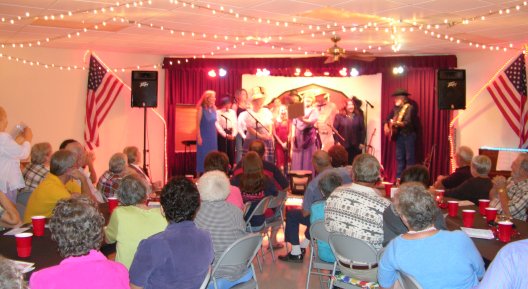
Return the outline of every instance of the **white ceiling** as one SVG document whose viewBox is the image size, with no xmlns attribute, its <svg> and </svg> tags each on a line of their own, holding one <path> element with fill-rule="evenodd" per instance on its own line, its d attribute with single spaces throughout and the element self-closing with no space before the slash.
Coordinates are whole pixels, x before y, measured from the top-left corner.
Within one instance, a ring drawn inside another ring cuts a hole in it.
<svg viewBox="0 0 528 289">
<path fill-rule="evenodd" d="M 133 1 L 121 0 L 120 6 L 110 10 L 111 6 L 116 6 L 116 1 L 102 0 L 0 0 L 0 44 L 11 50 L 13 44 L 19 49 L 30 49 L 28 45 L 37 46 L 37 40 L 42 47 L 102 50 L 188 57 L 197 56 L 234 57 L 268 55 L 296 56 L 301 55 L 318 55 L 332 45 L 329 39 L 333 32 L 338 34 L 344 39 L 338 44 L 348 50 L 368 51 L 377 55 L 393 55 L 391 34 L 402 43 L 399 55 L 445 54 L 485 48 L 521 48 L 528 40 L 528 7 L 526 1 L 474 0 L 249 0 L 181 1 L 171 0 Z M 479 18 L 464 25 L 461 21 L 475 17 Z M 396 28 L 396 33 L 384 32 L 387 27 L 391 31 Z M 267 44 L 261 39 L 272 36 Z M 456 25 L 443 24 L 445 20 Z M 485 21 L 479 19 L 486 14 Z M 56 20 L 50 20 L 52 14 Z M 462 43 L 456 44 L 457 38 Z M 61 13 L 65 19 L 60 20 Z"/>
</svg>

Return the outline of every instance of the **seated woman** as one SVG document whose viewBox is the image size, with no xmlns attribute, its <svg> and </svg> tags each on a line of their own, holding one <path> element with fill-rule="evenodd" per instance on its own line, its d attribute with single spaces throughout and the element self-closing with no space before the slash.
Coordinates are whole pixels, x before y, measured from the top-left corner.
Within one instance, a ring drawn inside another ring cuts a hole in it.
<svg viewBox="0 0 528 289">
<path fill-rule="evenodd" d="M 115 197 L 116 191 L 118 190 L 121 179 L 128 173 L 127 166 L 127 156 L 123 153 L 116 153 L 112 155 L 109 161 L 109 169 L 103 173 L 99 180 L 97 184 L 97 189 L 107 198 L 111 197 Z"/>
<path fill-rule="evenodd" d="M 8 198 L 4 193 L 0 191 L 0 228 L 4 227 L 9 228 L 15 227 L 22 224 L 20 216 L 15 206 Z"/>
<path fill-rule="evenodd" d="M 461 200 L 468 200 L 478 205 L 478 199 L 488 199 L 490 191 L 493 186 L 491 179 L 489 177 L 489 173 L 492 165 L 491 160 L 488 156 L 482 155 L 474 156 L 471 162 L 470 170 L 472 177 L 468 179 L 458 186 L 457 187 L 445 190 L 444 197 L 452 197 Z"/>
<path fill-rule="evenodd" d="M 121 204 L 113 212 L 107 227 L 105 227 L 106 243 L 113 243 L 117 242 L 116 248 L 117 252 L 115 261 L 122 263 L 129 269 L 140 241 L 164 230 L 167 226 L 167 222 L 161 213 L 160 208 L 150 208 L 145 204 L 149 189 L 141 176 L 133 174 L 123 178 L 117 192 L 117 196 Z"/>
<path fill-rule="evenodd" d="M 448 288 L 471 288 L 478 284 L 478 279 L 484 275 L 484 265 L 483 260 L 471 239 L 461 231 L 446 231 L 435 228 L 434 223 L 436 203 L 430 193 L 419 183 L 412 182 L 401 185 L 395 201 L 397 210 L 406 226 L 409 228 L 409 232 L 395 238 L 387 246 L 379 264 L 378 273 L 378 282 L 382 288 L 391 288 L 395 283 L 398 277 L 398 272 L 403 272 L 414 277 L 423 288 L 433 289 Z"/>
<path fill-rule="evenodd" d="M 331 172 L 323 176 L 319 181 L 318 186 L 320 190 L 323 195 L 323 200 L 316 202 L 311 206 L 310 219 L 310 225 L 319 220 L 324 220 L 324 208 L 326 203 L 326 199 L 330 196 L 334 189 L 342 185 L 343 182 L 341 177 L 335 172 Z M 331 263 L 335 262 L 335 258 L 328 243 L 323 241 L 317 240 L 318 251 L 318 255 L 321 260 Z"/>
<path fill-rule="evenodd" d="M 27 289 L 26 283 L 23 278 L 23 274 L 14 261 L 3 257 L 4 256 L 0 255 L 0 288 L 5 289 Z"/>
<path fill-rule="evenodd" d="M 65 259 L 58 265 L 43 269 L 32 274 L 29 283 L 31 289 L 48 288 L 63 289 L 76 288 L 129 288 L 129 279 L 127 269 L 121 264 L 107 259 L 99 250 L 103 240 L 103 227 L 105 219 L 95 206 L 95 203 L 88 198 L 83 196 L 60 200 L 55 207 L 49 223 L 52 239 L 56 241 L 59 252 Z"/>
<path fill-rule="evenodd" d="M 255 152 L 250 151 L 245 155 L 242 161 L 242 165 L 243 173 L 232 178 L 231 180 L 231 184 L 240 188 L 244 202 L 251 202 L 251 206 L 246 213 L 245 218 L 249 217 L 255 208 L 262 199 L 267 196 L 275 196 L 279 193 L 272 180 L 264 174 L 262 161 L 259 155 Z M 253 231 L 259 231 L 264 225 L 265 215 L 260 215 L 258 216 L 253 216 L 250 222 Z"/>
<path fill-rule="evenodd" d="M 386 246 L 391 240 L 400 235 L 405 233 L 409 230 L 398 215 L 394 204 L 391 204 L 383 213 L 383 225 L 384 237 L 383 246 Z M 424 165 L 414 165 L 405 169 L 402 173 L 400 181 L 400 184 L 411 182 L 417 182 L 423 184 L 424 188 L 427 188 L 429 184 L 429 171 Z M 441 211 L 437 208 L 435 208 L 435 228 L 442 230 L 447 230 L 444 217 Z"/>
<path fill-rule="evenodd" d="M 184 178 L 174 178 L 162 189 L 160 202 L 165 216 L 169 224 L 165 230 L 140 242 L 130 269 L 130 285 L 131 289 L 144 288 L 167 289 L 171 288 L 188 289 L 194 289 L 199 288 L 208 272 L 209 267 L 213 260 L 214 252 L 210 234 L 206 231 L 198 228 L 193 221 L 200 204 L 200 195 L 195 184 Z"/>
<path fill-rule="evenodd" d="M 245 224 L 241 210 L 226 201 L 230 191 L 230 187 L 229 180 L 223 171 L 208 171 L 201 177 L 197 184 L 200 194 L 202 202 L 199 210 L 194 221 L 198 227 L 207 231 L 211 234 L 215 256 L 214 266 L 226 249 L 233 243 L 246 235 Z M 252 276 L 251 270 L 247 270 L 246 264 L 241 264 L 237 265 L 221 267 L 215 273 L 218 289 L 225 289 L 230 288 L 240 283 L 250 280 Z M 215 288 L 212 280 L 208 288 Z"/>
<path fill-rule="evenodd" d="M 229 174 L 229 159 L 226 153 L 221 152 L 217 151 L 212 151 L 206 155 L 204 162 L 204 168 L 205 172 L 217 170 L 225 173 L 227 177 Z M 230 192 L 226 199 L 226 202 L 230 203 L 237 207 L 243 211 L 244 209 L 244 205 L 241 193 L 239 188 L 235 186 L 230 185 Z"/>
</svg>

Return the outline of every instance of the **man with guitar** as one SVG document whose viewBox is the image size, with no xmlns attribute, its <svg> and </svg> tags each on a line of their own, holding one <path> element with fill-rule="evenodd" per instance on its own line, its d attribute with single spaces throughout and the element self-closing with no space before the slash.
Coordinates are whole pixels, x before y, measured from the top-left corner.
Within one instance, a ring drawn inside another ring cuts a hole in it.
<svg viewBox="0 0 528 289">
<path fill-rule="evenodd" d="M 395 104 L 388 116 L 384 125 L 384 129 L 385 135 L 396 142 L 397 179 L 399 178 L 403 170 L 407 167 L 415 164 L 415 149 L 417 122 L 417 109 L 415 103 L 408 98 L 410 94 L 404 89 L 397 89 L 392 95 Z"/>
</svg>

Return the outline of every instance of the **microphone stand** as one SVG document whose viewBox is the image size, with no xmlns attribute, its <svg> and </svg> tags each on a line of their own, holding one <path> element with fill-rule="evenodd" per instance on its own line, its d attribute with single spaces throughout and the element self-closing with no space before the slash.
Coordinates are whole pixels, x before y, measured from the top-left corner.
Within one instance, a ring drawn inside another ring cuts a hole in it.
<svg viewBox="0 0 528 289">
<path fill-rule="evenodd" d="M 228 127 L 227 129 L 227 123 L 229 120 L 226 116 L 221 113 L 220 116 L 224 118 L 225 120 L 224 132 L 226 133 L 225 140 L 225 153 L 228 154 L 228 140 L 227 136 L 228 137 L 227 131 Z"/>
<path fill-rule="evenodd" d="M 374 106 L 367 100 L 365 100 L 366 104 L 365 117 L 364 121 L 365 123 L 365 133 L 369 132 L 368 131 L 368 115 L 369 105 L 373 110 Z M 365 137 L 364 149 L 367 150 L 368 148 L 368 146 L 366 142 L 366 138 Z"/>
<path fill-rule="evenodd" d="M 259 139 L 258 134 L 258 128 L 260 123 L 260 126 L 269 134 L 271 134 L 271 132 L 248 110 L 247 111 L 249 116 L 251 116 L 255 121 L 255 133 L 256 139 Z"/>
</svg>

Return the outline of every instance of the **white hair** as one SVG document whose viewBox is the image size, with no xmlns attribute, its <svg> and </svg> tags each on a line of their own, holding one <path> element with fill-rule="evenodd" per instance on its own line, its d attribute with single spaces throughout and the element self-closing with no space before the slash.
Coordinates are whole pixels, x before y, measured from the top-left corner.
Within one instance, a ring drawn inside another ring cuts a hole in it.
<svg viewBox="0 0 528 289">
<path fill-rule="evenodd" d="M 474 154 L 471 148 L 470 148 L 466 146 L 461 146 L 458 151 L 458 155 L 461 161 L 465 164 L 470 164 L 472 161 Z"/>
<path fill-rule="evenodd" d="M 197 184 L 198 190 L 200 194 L 202 201 L 218 201 L 226 199 L 230 192 L 230 185 L 229 180 L 224 172 L 218 170 L 214 170 L 204 173 L 200 178 Z"/>
</svg>

